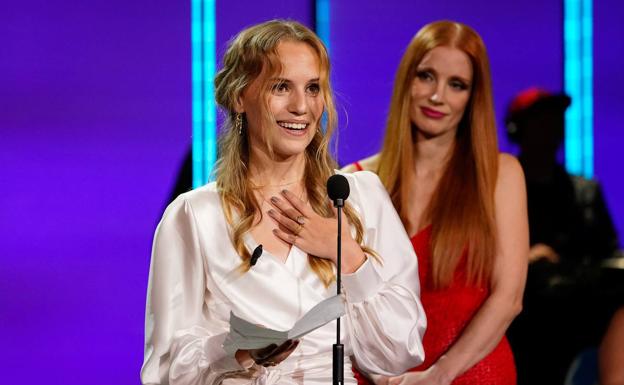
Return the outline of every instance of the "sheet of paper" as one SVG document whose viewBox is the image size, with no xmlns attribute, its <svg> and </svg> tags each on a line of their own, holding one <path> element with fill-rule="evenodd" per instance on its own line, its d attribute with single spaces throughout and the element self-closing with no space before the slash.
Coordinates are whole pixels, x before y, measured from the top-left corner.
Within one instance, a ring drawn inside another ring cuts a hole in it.
<svg viewBox="0 0 624 385">
<path fill-rule="evenodd" d="M 311 309 L 300 319 L 295 324 L 290 330 L 282 331 L 278 331 L 256 325 L 245 320 L 230 312 L 230 331 L 224 342 L 223 346 L 228 354 L 233 354 L 240 349 L 256 349 L 265 347 L 271 344 L 279 345 L 290 339 L 298 339 L 313 331 L 329 322 L 341 317 L 345 313 L 342 297 L 338 296 L 333 296 L 322 301 Z"/>
</svg>

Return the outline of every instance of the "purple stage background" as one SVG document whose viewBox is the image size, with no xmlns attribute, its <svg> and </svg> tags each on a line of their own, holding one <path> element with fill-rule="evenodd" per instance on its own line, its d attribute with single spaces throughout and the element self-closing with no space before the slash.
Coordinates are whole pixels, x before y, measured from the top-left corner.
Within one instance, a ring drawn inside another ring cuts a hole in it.
<svg viewBox="0 0 624 385">
<path fill-rule="evenodd" d="M 602 183 L 607 202 L 618 230 L 620 246 L 624 246 L 624 191 L 622 151 L 624 143 L 624 130 L 622 130 L 622 108 L 624 101 L 624 91 L 618 88 L 618 84 L 624 84 L 624 73 L 621 68 L 621 64 L 624 59 L 624 42 L 622 38 L 624 34 L 624 2 L 610 1 L 594 1 L 594 108 L 595 172 L 596 176 Z"/>
<path fill-rule="evenodd" d="M 348 115 L 347 124 L 342 130 L 340 159 L 342 163 L 352 162 L 379 150 L 383 135 L 384 127 L 396 69 L 407 45 L 417 30 L 425 24 L 434 20 L 447 19 L 463 22 L 477 30 L 485 42 L 490 58 L 497 115 L 501 128 L 507 103 L 517 92 L 532 85 L 539 85 L 548 89 L 559 90 L 563 88 L 562 15 L 562 3 L 557 1 L 544 2 L 537 0 L 529 0 L 525 2 L 457 1 L 428 2 L 406 1 L 395 2 L 396 6 L 390 6 L 385 2 L 359 2 L 350 0 L 335 2 L 333 20 L 339 21 L 332 24 L 332 59 L 334 67 L 334 87 Z M 499 141 L 503 151 L 513 150 L 508 143 L 503 131 L 499 129 Z"/>
<path fill-rule="evenodd" d="M 143 315 L 152 234 L 169 195 L 180 164 L 191 141 L 190 2 L 101 0 L 50 2 L 35 0 L 27 2 L 5 2 L 0 15 L 0 152 L 2 197 L 0 208 L 0 326 L 2 383 L 41 384 L 138 384 L 143 352 Z M 346 0 L 332 2 L 332 40 L 333 78 L 341 111 L 339 156 L 342 163 L 351 162 L 378 150 L 396 66 L 409 39 L 424 23 L 444 17 L 469 23 L 482 34 L 490 53 L 499 123 L 510 96 L 527 86 L 538 85 L 556 90 L 562 87 L 562 3 L 531 0 L 522 4 L 495 4 L 491 2 L 454 0 L 432 4 L 408 1 L 364 2 Z M 618 154 L 624 139 L 617 113 L 622 103 L 620 64 L 624 47 L 621 40 L 624 5 L 597 2 L 595 12 L 596 174 L 604 184 L 607 198 L 623 239 L 624 221 L 623 190 Z M 228 39 L 244 26 L 274 17 L 292 18 L 313 26 L 313 3 L 309 1 L 217 1 L 217 42 L 220 55 Z M 513 150 L 501 134 L 501 149 Z"/>
<path fill-rule="evenodd" d="M 190 2 L 150 1 L 52 1 L 6 2 L 0 15 L 1 43 L 0 77 L 2 193 L 1 211 L 0 327 L 2 383 L 53 384 L 137 384 L 142 352 L 144 307 L 151 237 L 191 135 L 190 76 Z"/>
</svg>

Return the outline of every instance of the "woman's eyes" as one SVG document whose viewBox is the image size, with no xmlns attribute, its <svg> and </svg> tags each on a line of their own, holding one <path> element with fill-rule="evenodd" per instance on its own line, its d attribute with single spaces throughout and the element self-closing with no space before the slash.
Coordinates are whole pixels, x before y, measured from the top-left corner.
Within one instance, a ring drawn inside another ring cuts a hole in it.
<svg viewBox="0 0 624 385">
<path fill-rule="evenodd" d="M 457 90 L 464 90 L 468 89 L 468 87 L 465 83 L 458 81 L 451 81 L 450 84 L 451 87 Z"/>
<path fill-rule="evenodd" d="M 285 93 L 289 91 L 290 91 L 290 87 L 287 83 L 283 82 L 282 82 L 274 84 L 271 88 L 272 92 L 279 94 L 281 93 Z M 314 96 L 318 95 L 320 92 L 320 85 L 316 83 L 312 83 L 306 87 L 306 92 Z"/>
<path fill-rule="evenodd" d="M 272 91 L 278 93 L 284 93 L 284 92 L 288 91 L 289 88 L 287 84 L 283 82 L 281 82 L 274 84 L 272 87 Z"/>
<path fill-rule="evenodd" d="M 460 80 L 452 79 L 448 83 L 451 88 L 459 91 L 462 90 L 466 90 L 470 87 L 469 86 Z M 418 74 L 416 75 L 420 80 L 428 82 L 436 80 L 434 76 L 431 72 L 427 71 L 421 71 L 416 73 Z"/>
<path fill-rule="evenodd" d="M 417 72 L 417 77 L 421 80 L 433 80 L 433 77 L 431 73 L 427 71 L 421 71 Z"/>
<path fill-rule="evenodd" d="M 308 92 L 313 95 L 318 95 L 320 91 L 320 87 L 319 84 L 313 83 L 308 86 L 307 89 Z"/>
</svg>

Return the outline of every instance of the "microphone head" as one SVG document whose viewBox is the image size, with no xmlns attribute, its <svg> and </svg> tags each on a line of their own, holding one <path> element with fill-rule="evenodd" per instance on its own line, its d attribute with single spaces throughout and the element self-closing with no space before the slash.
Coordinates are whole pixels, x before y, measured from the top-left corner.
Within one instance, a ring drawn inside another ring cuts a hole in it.
<svg viewBox="0 0 624 385">
<path fill-rule="evenodd" d="M 343 200 L 343 201 L 347 199 L 350 193 L 350 189 L 349 184 L 345 176 L 339 174 L 335 174 L 328 178 L 327 183 L 327 189 L 328 195 L 331 200 L 335 202 L 339 199 Z"/>
</svg>

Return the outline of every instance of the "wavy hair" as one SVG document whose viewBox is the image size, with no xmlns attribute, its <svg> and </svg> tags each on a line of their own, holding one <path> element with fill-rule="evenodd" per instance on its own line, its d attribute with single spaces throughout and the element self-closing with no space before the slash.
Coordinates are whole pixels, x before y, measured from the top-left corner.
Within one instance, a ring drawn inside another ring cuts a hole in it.
<svg viewBox="0 0 624 385">
<path fill-rule="evenodd" d="M 324 103 L 325 127 L 318 127 L 312 140 L 305 151 L 304 188 L 311 207 L 318 214 L 325 217 L 334 217 L 334 211 L 326 195 L 325 182 L 338 166 L 329 152 L 330 137 L 336 125 L 336 113 L 329 78 L 330 64 L 326 48 L 321 41 L 311 30 L 294 21 L 272 20 L 242 30 L 231 42 L 223 58 L 223 65 L 215 78 L 215 95 L 217 103 L 227 113 L 219 142 L 219 155 L 216 167 L 216 181 L 227 222 L 231 229 L 230 238 L 236 250 L 243 260 L 241 267 L 244 272 L 249 270 L 250 254 L 245 245 L 243 236 L 262 218 L 262 210 L 254 195 L 254 187 L 249 177 L 250 144 L 247 129 L 243 130 L 241 135 L 234 127 L 236 102 L 248 86 L 258 77 L 261 82 L 261 91 L 264 95 L 262 108 L 266 125 L 273 121 L 268 104 L 270 80 L 282 71 L 276 49 L 281 41 L 292 41 L 308 44 L 317 55 L 320 65 L 320 94 Z M 328 260 L 308 254 L 308 260 L 312 269 L 327 287 L 334 279 L 333 264 Z M 361 245 L 363 238 L 363 226 L 354 209 L 347 205 L 344 210 L 345 216 L 354 227 L 356 241 Z M 376 256 L 369 248 L 361 246 L 365 253 Z M 271 143 L 267 144 L 271 152 Z"/>
<path fill-rule="evenodd" d="M 432 284 L 438 288 L 447 286 L 451 281 L 462 254 L 467 253 L 466 264 L 469 282 L 480 283 L 490 278 L 497 241 L 495 226 L 494 193 L 498 169 L 498 151 L 489 64 L 485 46 L 481 38 L 473 29 L 461 23 L 449 21 L 436 21 L 425 26 L 414 36 L 400 62 L 395 80 L 383 146 L 380 156 L 378 174 L 388 191 L 405 227 L 412 231 L 415 224 L 409 223 L 410 189 L 414 159 L 414 139 L 409 111 L 411 101 L 410 88 L 420 62 L 431 49 L 440 46 L 456 48 L 464 52 L 471 60 L 473 71 L 473 83 L 469 101 L 457 131 L 456 141 L 444 171 L 425 212 L 425 217 L 432 225 L 431 249 L 432 255 Z"/>
</svg>

